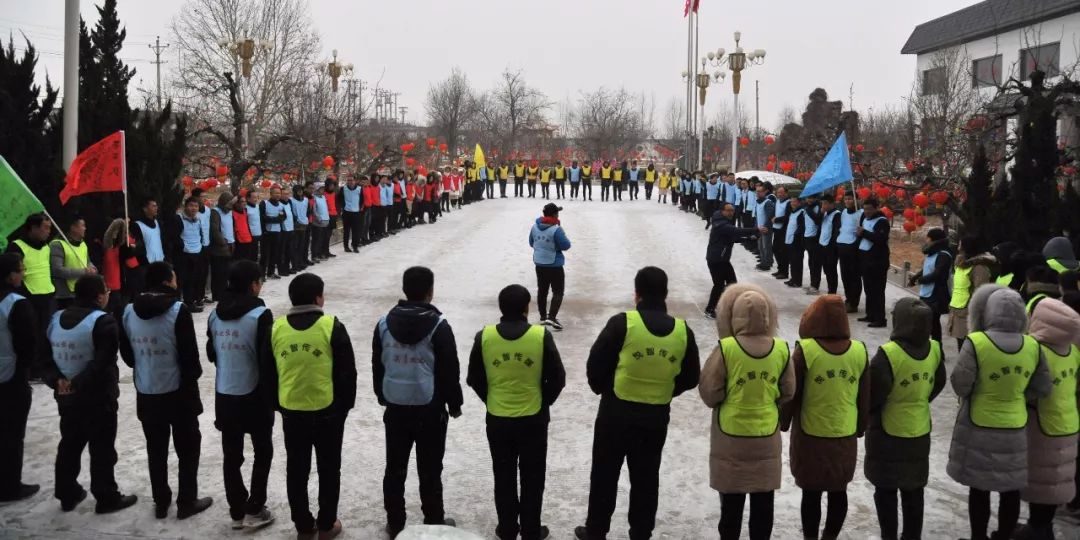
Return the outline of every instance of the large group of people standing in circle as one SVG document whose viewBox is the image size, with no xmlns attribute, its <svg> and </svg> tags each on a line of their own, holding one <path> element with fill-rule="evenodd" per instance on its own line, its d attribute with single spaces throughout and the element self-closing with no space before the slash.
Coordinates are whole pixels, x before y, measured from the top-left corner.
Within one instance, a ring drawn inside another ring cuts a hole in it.
<svg viewBox="0 0 1080 540">
<path fill-rule="evenodd" d="M 90 447 L 90 486 L 97 513 L 117 512 L 137 503 L 114 481 L 120 388 L 117 357 L 134 371 L 135 411 L 145 438 L 154 517 L 185 519 L 211 508 L 212 498 L 199 496 L 201 344 L 192 314 L 211 308 L 205 331 L 205 355 L 214 368 L 215 427 L 221 432 L 222 476 L 231 528 L 256 531 L 276 520 L 267 499 L 275 419 L 280 417 L 284 437 L 288 507 L 299 538 L 324 540 L 338 536 L 341 450 L 359 384 L 353 345 L 345 324 L 325 310 L 324 283 L 307 269 L 332 257 L 330 239 L 340 220 L 346 253 L 485 198 L 520 197 L 540 197 L 592 200 L 592 180 L 600 180 L 601 201 L 640 197 L 699 213 L 710 229 L 705 258 L 714 283 L 704 313 L 715 320 L 720 340 L 702 366 L 693 330 L 667 308 L 668 276 L 660 267 L 640 268 L 633 280 L 636 309 L 612 315 L 598 335 L 585 362 L 589 389 L 601 396 L 595 420 L 587 514 L 573 535 L 582 540 L 604 539 L 610 530 L 623 462 L 629 467 L 631 491 L 627 520 L 631 539 L 650 539 L 656 524 L 661 464 L 673 398 L 694 388 L 712 412 L 709 484 L 721 494 L 718 533 L 723 540 L 739 538 L 748 497 L 750 539 L 770 538 L 782 472 L 781 431 L 790 431 L 790 470 L 802 492 L 801 527 L 805 539 L 837 539 L 847 516 L 847 486 L 855 476 L 859 438 L 866 437 L 864 474 L 875 487 L 874 501 L 883 539 L 920 538 L 930 461 L 931 403 L 949 381 L 961 401 L 949 454 L 947 475 L 968 488 L 971 539 L 1052 538 L 1056 508 L 1077 509 L 1077 372 L 1080 368 L 1077 260 L 1068 239 L 1054 238 L 1037 254 L 1006 243 L 987 252 L 976 237 L 964 237 L 955 251 L 943 231 L 930 230 L 922 270 L 913 277 L 919 293 L 893 304 L 891 339 L 872 353 L 848 323 L 864 299 L 868 327 L 888 326 L 885 285 L 889 264 L 889 226 L 872 199 L 795 196 L 758 179 L 608 163 L 544 166 L 520 161 L 428 173 L 397 171 L 270 190 L 265 201 L 258 192 L 221 193 L 213 206 L 194 190 L 174 215 L 147 199 L 130 227 L 120 218 L 107 229 L 100 254 L 91 258 L 83 219 L 71 220 L 65 238 L 53 239 L 50 218 L 34 214 L 0 260 L 0 503 L 33 498 L 40 486 L 22 483 L 23 444 L 35 378 L 52 388 L 61 418 L 53 492 L 63 511 L 75 510 L 88 494 L 78 481 L 83 450 Z M 571 247 L 557 204 L 548 202 L 528 233 L 537 277 L 540 324 L 529 324 L 533 295 L 522 285 L 508 285 L 498 296 L 500 319 L 475 333 L 464 380 L 485 405 L 499 539 L 542 539 L 551 533 L 541 522 L 550 412 L 566 383 L 556 338 L 565 283 L 565 254 Z M 424 524 L 454 526 L 443 505 L 442 467 L 449 419 L 462 415 L 461 364 L 449 318 L 433 304 L 435 275 L 425 267 L 410 267 L 402 274 L 403 299 L 372 326 L 371 385 L 384 412 L 386 461 L 382 487 L 386 534 L 394 538 L 406 528 L 405 477 L 414 446 Z M 758 255 L 758 267 L 794 289 L 804 287 L 804 259 L 810 264 L 808 294 L 818 295 L 802 315 L 796 343 L 779 338 L 776 295 L 737 280 L 730 258 L 737 244 Z M 287 286 L 291 309 L 276 318 L 259 298 L 264 280 L 295 275 Z M 947 375 L 939 316 L 946 314 L 960 352 Z M 318 512 L 311 513 L 307 490 L 313 452 L 318 462 Z M 167 479 L 170 438 L 179 463 L 176 497 Z M 996 531 L 988 535 L 991 492 L 1001 494 Z M 244 482 L 245 436 L 254 450 L 250 479 Z M 1017 529 L 1021 499 L 1031 504 L 1029 522 Z"/>
</svg>

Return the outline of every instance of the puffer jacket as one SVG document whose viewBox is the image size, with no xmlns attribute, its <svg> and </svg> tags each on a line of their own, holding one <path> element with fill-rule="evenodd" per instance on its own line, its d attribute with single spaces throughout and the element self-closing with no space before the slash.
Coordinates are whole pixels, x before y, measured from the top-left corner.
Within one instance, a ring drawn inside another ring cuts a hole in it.
<svg viewBox="0 0 1080 540">
<path fill-rule="evenodd" d="M 806 363 L 801 348 L 797 345 L 793 350 L 791 362 L 794 366 L 796 382 L 796 394 L 782 411 L 781 427 L 786 430 L 790 425 L 790 467 L 797 486 L 805 490 L 824 491 L 842 491 L 853 479 L 856 467 L 858 451 L 858 439 L 864 433 L 868 419 L 870 399 L 869 369 L 864 369 L 858 383 L 859 387 L 857 400 L 858 416 L 856 434 L 848 437 L 832 438 L 815 437 L 804 432 L 799 424 L 807 372 Z M 851 346 L 851 335 L 843 297 L 836 295 L 823 295 L 813 302 L 804 313 L 800 321 L 799 336 L 804 339 L 813 338 L 826 350 L 834 354 L 840 354 Z"/>
<path fill-rule="evenodd" d="M 1070 502 L 1076 494 L 1075 476 L 1077 453 L 1077 436 L 1047 436 L 1039 425 L 1038 402 L 1030 402 L 1027 429 L 1028 459 L 1028 483 L 1022 494 L 1023 499 L 1034 504 L 1058 505 Z M 1080 316 L 1064 303 L 1053 299 L 1044 299 L 1033 311 L 1030 321 L 1029 334 L 1043 345 L 1061 353 L 1073 350 L 1073 340 L 1080 334 Z M 1075 385 L 1076 380 L 1073 376 L 1055 382 L 1055 384 L 1071 383 Z"/>
<path fill-rule="evenodd" d="M 705 405 L 713 409 L 709 422 L 711 427 L 710 486 L 721 493 L 754 493 L 777 490 L 781 487 L 782 465 L 782 442 L 779 428 L 768 437 L 740 437 L 728 435 L 721 431 L 718 420 L 719 407 L 727 397 L 727 366 L 720 346 L 716 346 L 702 370 L 698 391 Z M 772 298 L 763 290 L 755 285 L 737 284 L 727 288 L 718 305 L 717 327 L 720 338 L 736 337 L 740 346 L 750 355 L 761 358 L 771 352 L 778 327 L 778 311 Z M 778 383 L 780 391 L 777 407 L 791 399 L 795 391 L 795 379 L 793 366 L 789 360 Z"/>
<path fill-rule="evenodd" d="M 931 434 L 913 438 L 895 437 L 887 433 L 882 424 L 882 414 L 888 397 L 893 390 L 895 381 L 890 360 L 880 347 L 871 361 L 870 419 L 865 442 L 864 474 L 875 487 L 892 490 L 911 490 L 926 487 L 928 478 Z M 892 313 L 893 327 L 890 338 L 914 359 L 925 362 L 930 350 L 930 327 L 932 311 L 923 301 L 909 297 L 897 300 Z M 945 362 L 943 358 L 934 372 L 934 382 L 929 399 L 931 403 L 944 387 L 946 380 Z"/>
<path fill-rule="evenodd" d="M 953 389 L 961 403 L 954 426 L 946 473 L 960 484 L 981 490 L 1003 492 L 1026 488 L 1028 478 L 1027 455 L 1027 437 L 1024 429 L 999 429 L 978 427 L 972 422 L 970 414 L 971 397 L 977 389 L 979 367 L 972 342 L 968 338 L 962 346 L 950 379 Z M 984 331 L 995 345 L 1004 350 L 1019 350 L 1028 321 L 1023 301 L 1016 291 L 994 284 L 989 284 L 981 287 L 975 292 L 969 305 L 971 331 Z M 1038 366 L 1029 381 L 1025 393 L 1029 400 L 1046 396 L 1050 392 L 1051 382 L 1045 361 L 1040 353 Z"/>
</svg>

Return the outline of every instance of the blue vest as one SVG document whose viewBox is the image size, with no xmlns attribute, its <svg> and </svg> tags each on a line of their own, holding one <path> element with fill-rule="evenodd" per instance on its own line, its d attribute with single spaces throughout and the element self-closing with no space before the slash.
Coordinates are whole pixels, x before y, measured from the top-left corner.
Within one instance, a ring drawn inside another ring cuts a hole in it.
<svg viewBox="0 0 1080 540">
<path fill-rule="evenodd" d="M 549 265 L 556 263 L 558 251 L 555 242 L 556 232 L 560 226 L 556 225 L 551 226 L 544 229 L 540 229 L 539 225 L 534 223 L 531 233 L 532 244 L 534 252 L 533 257 L 534 263 L 540 265 Z"/>
<path fill-rule="evenodd" d="M 216 356 L 216 379 L 215 383 L 216 393 L 237 396 L 247 395 L 255 391 L 259 378 L 257 346 L 256 340 L 258 318 L 268 309 L 259 305 L 238 319 L 225 321 L 217 317 L 216 308 L 209 317 L 208 328 L 213 339 L 212 343 Z"/>
<path fill-rule="evenodd" d="M 380 206 L 387 207 L 393 205 L 393 184 L 388 184 L 379 186 L 380 192 Z"/>
<path fill-rule="evenodd" d="M 151 228 L 147 226 L 141 221 L 136 221 L 141 231 L 147 259 L 149 263 L 163 261 L 165 257 L 161 241 L 161 228 L 155 219 L 155 227 Z"/>
<path fill-rule="evenodd" d="M 922 269 L 923 276 L 934 272 L 937 258 L 941 255 L 948 257 L 952 256 L 947 252 L 940 251 L 925 257 Z M 933 282 L 921 284 L 920 285 L 919 293 L 921 298 L 928 298 L 932 297 L 935 290 L 935 283 Z"/>
<path fill-rule="evenodd" d="M 202 242 L 204 247 L 208 247 L 210 243 L 210 208 L 203 206 L 199 213 L 199 221 L 202 228 Z"/>
<path fill-rule="evenodd" d="M 328 223 L 330 219 L 330 216 L 327 202 L 325 196 L 315 196 L 315 213 L 317 218 L 320 223 Z"/>
<path fill-rule="evenodd" d="M 106 311 L 96 310 L 88 315 L 74 327 L 70 329 L 64 329 L 59 322 L 63 311 L 59 311 L 54 314 L 48 327 L 46 334 L 52 349 L 52 358 L 64 378 L 70 380 L 80 374 L 92 360 L 94 355 L 93 329 L 97 321 L 101 316 L 106 315 Z"/>
<path fill-rule="evenodd" d="M 295 224 L 290 202 L 280 202 L 280 207 L 285 216 L 285 218 L 282 224 L 284 232 L 292 232 L 295 228 Z"/>
<path fill-rule="evenodd" d="M 134 376 L 135 387 L 139 393 L 152 395 L 169 393 L 178 390 L 180 385 L 180 376 L 175 339 L 175 324 L 182 302 L 175 302 L 170 309 L 161 315 L 148 320 L 141 319 L 134 311 L 133 303 L 124 308 L 123 325 L 135 357 Z"/>
<path fill-rule="evenodd" d="M 765 210 L 767 203 L 772 195 L 768 195 L 761 201 L 755 201 L 755 206 L 754 211 L 756 224 L 759 228 L 771 226 L 767 222 L 767 216 Z"/>
<path fill-rule="evenodd" d="M 720 200 L 721 198 L 723 186 L 719 182 L 715 184 L 709 182 L 705 184 L 706 188 L 706 198 L 713 201 Z"/>
<path fill-rule="evenodd" d="M 845 209 L 840 211 L 841 226 L 837 236 L 837 243 L 848 245 L 854 244 L 856 240 L 856 230 L 864 212 L 860 209 L 850 213 Z"/>
<path fill-rule="evenodd" d="M 260 210 L 258 206 L 248 206 L 246 208 L 246 215 L 247 215 L 249 231 L 253 238 L 261 237 L 262 231 Z"/>
<path fill-rule="evenodd" d="M 15 292 L 10 293 L 0 301 L 0 383 L 7 383 L 13 378 L 16 365 L 16 355 L 13 347 L 12 338 L 9 322 L 9 318 L 14 305 L 18 301 L 25 298 Z"/>
<path fill-rule="evenodd" d="M 569 170 L 570 172 L 569 179 L 571 183 L 578 183 L 581 179 L 581 167 L 570 167 Z"/>
<path fill-rule="evenodd" d="M 281 215 L 284 211 L 280 203 L 271 201 L 265 201 L 260 204 L 261 208 L 266 214 L 268 218 L 276 218 Z M 268 223 L 266 225 L 266 232 L 281 232 L 282 228 L 282 223 Z"/>
<path fill-rule="evenodd" d="M 753 216 L 756 216 L 757 206 L 758 206 L 756 193 L 746 189 L 741 195 L 743 199 L 743 211 L 749 213 Z"/>
<path fill-rule="evenodd" d="M 823 217 L 819 238 L 819 244 L 822 246 L 828 246 L 832 242 L 832 238 L 834 223 L 839 211 L 833 210 Z"/>
<path fill-rule="evenodd" d="M 298 225 L 309 225 L 308 208 L 308 203 L 306 197 L 298 201 L 295 197 L 289 199 L 289 203 L 291 208 L 292 213 Z"/>
<path fill-rule="evenodd" d="M 639 179 L 640 169 L 636 168 L 633 168 L 629 170 L 628 180 L 631 182 L 637 182 Z"/>
<path fill-rule="evenodd" d="M 775 210 L 774 217 L 778 219 L 783 217 L 787 215 L 788 204 L 791 199 L 786 199 L 788 200 L 780 201 L 778 199 L 775 205 Z M 779 230 L 784 227 L 784 223 L 773 223 L 772 228 Z"/>
<path fill-rule="evenodd" d="M 223 211 L 216 207 L 213 209 L 219 216 L 219 221 L 222 235 L 224 236 L 226 242 L 229 244 L 235 243 L 235 233 L 232 212 L 230 211 Z"/>
<path fill-rule="evenodd" d="M 203 248 L 202 228 L 198 216 L 194 219 L 190 219 L 181 214 L 180 216 L 182 225 L 181 236 L 183 247 L 183 252 L 190 254 L 199 254 Z"/>
<path fill-rule="evenodd" d="M 805 213 L 805 208 L 800 207 L 800 208 L 792 213 L 787 221 L 785 233 L 785 244 L 789 245 L 793 244 L 799 221 L 802 219 Z"/>
<path fill-rule="evenodd" d="M 741 205 L 742 199 L 740 191 L 735 185 L 731 184 L 725 184 L 725 201 L 735 206 Z"/>
<path fill-rule="evenodd" d="M 804 210 L 802 217 L 804 226 L 804 237 L 809 238 L 818 236 L 818 225 L 814 220 L 811 211 Z M 818 208 L 814 208 L 811 210 L 815 212 L 820 211 Z"/>
<path fill-rule="evenodd" d="M 379 320 L 379 328 L 382 350 L 381 361 L 384 367 L 382 386 L 383 396 L 387 402 L 397 405 L 425 405 L 431 402 L 434 392 L 434 365 L 435 359 L 432 341 L 433 335 L 443 320 L 441 316 L 432 330 L 424 339 L 414 345 L 407 345 L 399 342 L 389 333 L 385 316 Z"/>
<path fill-rule="evenodd" d="M 884 217 L 879 215 L 878 217 L 864 220 L 863 227 L 865 230 L 872 231 L 877 224 L 885 219 Z M 875 243 L 868 239 L 864 238 L 860 240 L 859 246 L 859 250 L 864 251 L 870 251 Z"/>
<path fill-rule="evenodd" d="M 358 187 L 351 189 L 346 185 L 342 190 L 344 202 L 344 211 L 349 212 L 360 212 L 362 201 L 361 202 L 362 188 Z"/>
</svg>

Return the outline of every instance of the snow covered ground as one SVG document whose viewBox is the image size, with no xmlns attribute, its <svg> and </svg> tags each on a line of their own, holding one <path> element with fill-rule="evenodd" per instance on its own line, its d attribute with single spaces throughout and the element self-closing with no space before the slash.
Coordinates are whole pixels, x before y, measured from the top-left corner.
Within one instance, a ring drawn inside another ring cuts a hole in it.
<svg viewBox="0 0 1080 540">
<path fill-rule="evenodd" d="M 463 371 L 475 332 L 498 317 L 496 295 L 505 284 L 518 283 L 536 289 L 527 234 L 544 201 L 510 199 L 481 202 L 447 215 L 436 225 L 419 226 L 353 255 L 338 251 L 338 258 L 313 268 L 327 283 L 326 310 L 342 319 L 352 337 L 360 375 L 358 399 L 346 426 L 340 515 L 345 527 L 344 538 L 381 539 L 384 520 L 381 491 L 384 450 L 381 411 L 370 389 L 370 343 L 373 325 L 400 297 L 400 272 L 415 263 L 430 266 L 436 274 L 435 302 L 456 330 Z M 552 410 L 544 519 L 556 540 L 572 538 L 573 526 L 583 524 L 586 514 L 593 422 L 599 398 L 590 392 L 585 381 L 585 362 L 590 345 L 610 315 L 633 307 L 633 277 L 637 269 L 649 264 L 665 268 L 671 279 L 668 310 L 686 319 L 694 330 L 704 359 L 716 344 L 715 326 L 701 315 L 710 284 L 704 257 L 707 234 L 700 219 L 652 201 L 566 202 L 562 220 L 574 246 L 567 255 L 567 297 L 560 319 L 568 327 L 556 337 L 567 371 L 567 387 Z M 199 494 L 215 497 L 212 509 L 186 521 L 153 519 L 143 435 L 136 419 L 131 372 L 121 364 L 121 382 L 118 481 L 122 490 L 141 497 L 136 507 L 110 516 L 94 516 L 92 498 L 71 513 L 62 513 L 53 495 L 53 465 L 58 437 L 58 416 L 47 387 L 36 387 L 27 435 L 24 481 L 43 484 L 42 492 L 28 501 L 0 507 L 0 538 L 199 538 L 252 536 L 230 531 L 221 473 L 220 436 L 213 426 L 213 368 L 208 364 L 201 385 L 207 411 L 201 418 L 203 436 Z M 720 498 L 708 485 L 710 412 L 693 391 L 673 401 L 670 428 L 663 462 L 656 538 L 715 538 Z M 456 519 L 460 527 L 494 539 L 495 518 L 490 461 L 484 429 L 484 406 L 467 387 L 464 415 L 450 424 L 444 475 L 447 515 Z M 931 478 L 926 497 L 925 539 L 941 539 L 967 535 L 966 489 L 946 477 L 945 466 L 956 401 L 949 387 L 935 402 Z M 782 286 L 769 275 L 753 270 L 753 256 L 738 248 L 733 259 L 740 279 L 760 284 L 775 295 L 781 310 L 780 332 L 790 342 L 796 340 L 799 317 L 812 298 Z M 878 534 L 871 487 L 859 473 L 849 489 L 850 508 L 842 539 L 867 539 Z M 285 493 L 285 455 L 280 428 L 275 428 L 276 453 L 271 478 L 269 507 L 278 515 L 277 523 L 253 536 L 283 539 L 293 534 Z M 800 538 L 799 493 L 785 465 L 784 487 L 777 493 L 775 539 Z M 287 310 L 286 280 L 269 282 L 262 292 L 269 307 L 278 315 Z M 611 538 L 625 538 L 629 482 L 624 472 Z M 853 320 L 854 334 L 873 350 L 888 339 L 887 329 L 871 330 Z M 414 471 L 408 482 L 409 519 L 417 524 L 421 519 Z M 1058 538 L 1078 539 L 1080 530 L 1059 524 Z M 889 286 L 889 305 L 906 292 Z M 89 488 L 88 461 L 85 455 L 82 482 Z M 196 329 L 205 329 L 206 313 L 196 317 Z M 956 353 L 952 340 L 945 347 L 950 360 Z M 315 505 L 316 481 L 313 476 L 310 492 Z"/>
</svg>

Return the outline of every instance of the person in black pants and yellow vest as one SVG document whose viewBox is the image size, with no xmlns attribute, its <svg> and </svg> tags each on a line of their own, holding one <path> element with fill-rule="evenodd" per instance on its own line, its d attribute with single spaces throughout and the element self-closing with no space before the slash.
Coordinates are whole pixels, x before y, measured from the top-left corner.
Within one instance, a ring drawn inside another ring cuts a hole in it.
<svg viewBox="0 0 1080 540">
<path fill-rule="evenodd" d="M 441 474 L 445 449 L 448 417 L 459 418 L 463 401 L 459 378 L 460 370 L 453 331 L 441 312 L 433 306 L 434 276 L 429 268 L 412 266 L 403 274 L 403 289 L 406 299 L 398 303 L 375 327 L 372 345 L 372 363 L 374 388 L 379 404 L 385 406 L 386 465 L 383 482 L 384 505 L 387 515 L 386 531 L 393 540 L 406 525 L 405 485 L 410 455 L 415 444 L 421 502 L 425 524 L 455 526 L 455 521 L 445 517 Z"/>
<path fill-rule="evenodd" d="M 25 269 L 21 255 L 16 253 L 5 253 L 0 256 L 0 322 L 0 335 L 7 339 L 0 339 L 0 502 L 10 502 L 29 498 L 39 491 L 40 485 L 22 483 L 22 472 L 25 431 L 32 398 L 28 377 L 37 349 L 37 319 L 32 303 L 19 292 L 22 288 Z"/>
<path fill-rule="evenodd" d="M 667 433 L 672 398 L 696 387 L 700 370 L 699 355 L 694 335 L 685 322 L 668 314 L 665 302 L 668 290 L 668 278 L 664 271 L 655 267 L 644 267 L 635 276 L 636 310 L 612 316 L 593 345 L 586 366 L 590 389 L 601 396 L 594 431 L 587 524 L 575 528 L 575 536 L 580 540 L 598 540 L 606 537 L 615 507 L 619 478 L 624 460 L 628 463 L 631 485 L 630 507 L 628 516 L 630 540 L 649 539 L 655 525 L 661 456 Z"/>
<path fill-rule="evenodd" d="M 524 196 L 524 186 L 526 166 L 524 161 L 519 160 L 514 167 L 513 177 L 514 187 L 514 195 L 516 198 L 520 198 Z"/>
<path fill-rule="evenodd" d="M 542 326 L 529 324 L 527 319 L 531 297 L 527 289 L 520 285 L 509 285 L 499 293 L 499 305 L 502 316 L 499 324 L 487 326 L 476 335 L 469 362 L 467 381 L 487 407 L 487 435 L 493 464 L 495 505 L 498 518 L 496 536 L 501 540 L 515 540 L 520 532 L 522 540 L 538 540 L 549 537 L 548 528 L 540 524 L 545 480 L 549 408 L 557 399 L 565 384 L 565 373 L 559 353 L 551 333 Z M 521 478 L 520 500 L 517 485 L 519 469 Z"/>
<path fill-rule="evenodd" d="M 357 374 L 351 341 L 343 324 L 335 317 L 324 313 L 324 282 L 316 275 L 304 272 L 290 282 L 288 292 L 292 307 L 287 315 L 274 321 L 268 344 L 263 346 L 261 373 L 267 379 L 263 386 L 269 400 L 281 411 L 286 453 L 287 492 L 292 520 L 301 540 L 327 540 L 339 535 L 343 528 L 337 514 L 340 491 L 340 471 L 344 426 L 348 412 L 354 406 Z M 318 463 L 319 489 L 319 509 L 317 518 L 309 510 L 308 487 L 313 447 Z"/>
</svg>

